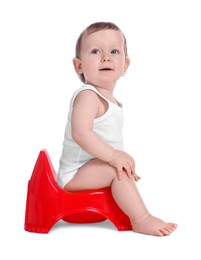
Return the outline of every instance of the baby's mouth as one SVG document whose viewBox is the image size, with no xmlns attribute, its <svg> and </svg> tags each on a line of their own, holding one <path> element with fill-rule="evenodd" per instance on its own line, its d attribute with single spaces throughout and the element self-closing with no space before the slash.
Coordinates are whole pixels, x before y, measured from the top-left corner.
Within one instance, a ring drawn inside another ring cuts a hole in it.
<svg viewBox="0 0 201 260">
<path fill-rule="evenodd" d="M 108 68 L 107 67 L 105 68 L 100 69 L 100 71 L 110 71 L 114 69 Z"/>
</svg>

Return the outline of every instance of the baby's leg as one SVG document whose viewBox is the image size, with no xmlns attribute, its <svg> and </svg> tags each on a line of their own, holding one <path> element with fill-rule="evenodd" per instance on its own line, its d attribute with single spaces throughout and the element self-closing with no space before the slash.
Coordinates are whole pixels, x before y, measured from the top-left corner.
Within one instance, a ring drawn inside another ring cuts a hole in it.
<svg viewBox="0 0 201 260">
<path fill-rule="evenodd" d="M 148 211 L 137 189 L 134 179 L 129 178 L 125 173 L 121 181 L 117 178 L 116 169 L 107 163 L 97 159 L 94 159 L 82 166 L 78 172 L 72 180 L 63 188 L 67 191 L 77 191 L 91 189 L 97 189 L 111 186 L 112 196 L 113 194 L 114 199 L 118 205 L 129 217 L 134 231 L 141 233 L 160 236 L 167 235 L 173 232 L 176 228 L 176 224 L 171 223 L 167 223 L 151 215 Z"/>
</svg>

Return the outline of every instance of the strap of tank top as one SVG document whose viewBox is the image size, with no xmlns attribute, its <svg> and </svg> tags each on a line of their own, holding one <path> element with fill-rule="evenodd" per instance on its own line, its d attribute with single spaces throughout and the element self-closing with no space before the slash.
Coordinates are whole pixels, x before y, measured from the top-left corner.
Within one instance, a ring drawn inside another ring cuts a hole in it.
<svg viewBox="0 0 201 260">
<path fill-rule="evenodd" d="M 82 87 L 75 92 L 72 98 L 70 108 L 71 108 L 70 110 L 72 111 L 72 107 L 75 99 L 78 94 L 82 91 L 87 90 L 91 90 L 93 91 L 102 98 L 110 105 L 108 106 L 113 105 L 117 106 L 102 95 L 102 94 L 98 92 L 96 88 L 91 85 L 88 84 L 84 84 Z M 122 107 L 121 103 L 117 101 L 119 107 Z"/>
<path fill-rule="evenodd" d="M 102 95 L 100 92 L 98 92 L 96 88 L 91 85 L 87 84 L 84 84 L 81 88 L 79 92 L 83 90 L 88 89 L 94 91 L 96 93 L 106 101 L 108 102 L 108 104 L 114 105 L 116 106 L 116 104 L 115 104 Z M 116 99 L 116 101 L 118 105 L 117 105 L 118 107 L 122 107 L 122 104 L 118 101 Z"/>
</svg>

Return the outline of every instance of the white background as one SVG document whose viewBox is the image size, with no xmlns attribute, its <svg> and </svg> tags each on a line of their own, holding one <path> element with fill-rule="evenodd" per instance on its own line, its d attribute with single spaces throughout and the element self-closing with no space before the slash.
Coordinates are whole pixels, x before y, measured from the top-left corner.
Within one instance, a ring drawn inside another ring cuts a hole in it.
<svg viewBox="0 0 201 260">
<path fill-rule="evenodd" d="M 13 259 L 19 257 L 25 259 L 114 259 L 141 259 L 183 259 L 200 259 L 200 223 L 201 215 L 200 211 L 201 137 L 200 115 L 201 107 L 200 97 L 201 77 L 201 37 L 200 29 L 201 21 L 199 1 L 193 0 L 154 0 L 124 1 L 108 0 L 96 1 L 88 0 L 82 1 L 20 0 L 16 1 L 4 0 L 0 3 L 0 163 L 0 206 L 1 212 L 0 217 L 1 259 Z M 138 187 L 150 211 L 162 219 L 178 223 L 178 230 L 170 236 L 161 238 L 142 235 L 131 232 L 118 232 L 110 222 L 90 225 L 74 225 L 60 222 L 54 226 L 48 235 L 35 234 L 23 231 L 27 185 L 39 151 L 47 148 L 56 171 L 58 168 L 70 96 L 81 84 L 72 66 L 75 42 L 81 31 L 91 23 L 98 21 L 110 21 L 116 23 L 126 35 L 131 64 L 125 77 L 120 80 L 114 95 L 124 104 L 125 125 L 124 129 L 126 149 L 136 160 L 137 172 L 141 177 Z"/>
</svg>

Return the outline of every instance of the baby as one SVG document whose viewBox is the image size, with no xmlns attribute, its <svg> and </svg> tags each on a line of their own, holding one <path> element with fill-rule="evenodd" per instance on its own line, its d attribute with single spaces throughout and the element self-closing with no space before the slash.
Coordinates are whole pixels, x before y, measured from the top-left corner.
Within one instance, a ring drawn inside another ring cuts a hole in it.
<svg viewBox="0 0 201 260">
<path fill-rule="evenodd" d="M 118 205 L 130 219 L 132 225 L 133 231 L 145 234 L 160 236 L 168 235 L 176 229 L 177 225 L 173 223 L 167 223 L 162 220 L 151 215 L 143 201 L 136 186 L 136 182 L 141 178 L 135 173 L 135 161 L 129 154 L 124 151 L 123 137 L 122 133 L 123 121 L 122 106 L 120 102 L 112 95 L 117 82 L 126 71 L 128 69 L 130 61 L 128 57 L 126 39 L 123 33 L 115 24 L 107 22 L 98 22 L 90 25 L 82 32 L 77 41 L 76 48 L 76 56 L 73 60 L 74 67 L 83 84 L 74 94 L 71 100 L 69 111 L 68 120 L 65 131 L 63 147 L 57 179 L 59 185 L 66 191 L 77 191 L 102 188 L 107 187 L 111 187 L 112 196 Z"/>
</svg>

